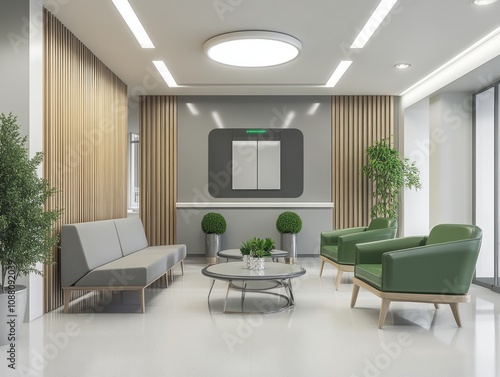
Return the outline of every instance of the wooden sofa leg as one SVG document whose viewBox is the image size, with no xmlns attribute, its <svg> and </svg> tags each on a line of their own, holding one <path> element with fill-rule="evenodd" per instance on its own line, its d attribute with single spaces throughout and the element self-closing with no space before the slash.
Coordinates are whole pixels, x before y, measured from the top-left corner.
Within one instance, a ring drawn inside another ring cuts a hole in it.
<svg viewBox="0 0 500 377">
<path fill-rule="evenodd" d="M 184 275 L 184 262 L 182 259 L 180 263 L 181 269 L 181 275 Z"/>
<path fill-rule="evenodd" d="M 322 274 L 325 262 L 323 259 L 321 262 L 321 264 L 319 276 L 320 277 L 322 277 Z"/>
<path fill-rule="evenodd" d="M 144 288 L 140 290 L 140 299 L 141 309 L 141 313 L 145 313 L 145 288 Z"/>
<path fill-rule="evenodd" d="M 379 321 L 378 325 L 380 329 L 383 327 L 388 311 L 391 301 L 388 299 L 382 299 L 382 300 L 379 317 Z"/>
<path fill-rule="evenodd" d="M 435 303 L 434 304 L 435 309 L 439 309 L 439 304 Z"/>
<path fill-rule="evenodd" d="M 68 313 L 69 305 L 70 304 L 72 291 L 70 290 L 64 290 L 64 313 Z"/>
<path fill-rule="evenodd" d="M 339 269 L 337 271 L 337 276 L 335 282 L 335 290 L 338 290 L 339 285 L 340 285 L 343 273 L 343 271 Z"/>
<path fill-rule="evenodd" d="M 353 283 L 353 287 L 351 300 L 351 304 L 350 305 L 352 309 L 355 305 L 359 291 L 360 287 L 358 285 L 354 284 Z"/>
<path fill-rule="evenodd" d="M 459 312 L 458 303 L 451 303 L 449 304 L 456 322 L 458 327 L 461 327 L 461 321 Z"/>
</svg>

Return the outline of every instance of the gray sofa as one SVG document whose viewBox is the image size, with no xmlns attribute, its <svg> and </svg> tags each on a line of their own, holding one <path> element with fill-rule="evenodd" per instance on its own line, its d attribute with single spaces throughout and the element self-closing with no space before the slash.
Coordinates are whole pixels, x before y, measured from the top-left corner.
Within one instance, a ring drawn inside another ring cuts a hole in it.
<svg viewBox="0 0 500 377">
<path fill-rule="evenodd" d="M 67 312 L 73 291 L 129 291 L 136 290 L 140 292 L 141 311 L 145 313 L 144 289 L 159 278 L 165 277 L 166 285 L 172 276 L 172 268 L 179 263 L 183 274 L 183 261 L 187 255 L 185 244 L 149 247 L 141 220 L 137 217 L 63 225 L 61 235 L 61 281 L 64 294 L 64 311 Z"/>
</svg>

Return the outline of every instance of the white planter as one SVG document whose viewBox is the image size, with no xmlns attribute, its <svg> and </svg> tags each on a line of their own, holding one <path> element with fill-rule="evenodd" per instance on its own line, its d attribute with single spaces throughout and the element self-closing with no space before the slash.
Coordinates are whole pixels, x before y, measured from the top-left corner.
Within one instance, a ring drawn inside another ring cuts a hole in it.
<svg viewBox="0 0 500 377">
<path fill-rule="evenodd" d="M 265 269 L 265 258 L 251 257 L 250 260 L 250 268 L 251 270 L 260 271 Z"/>
<path fill-rule="evenodd" d="M 245 269 L 249 269 L 250 267 L 250 255 L 243 255 L 242 262 L 243 268 Z"/>
<path fill-rule="evenodd" d="M 26 306 L 27 296 L 27 290 L 25 286 L 21 285 L 15 285 L 15 293 L 9 292 L 0 292 L 0 346 L 4 346 L 12 343 L 18 343 L 22 322 L 23 324 Z"/>
</svg>

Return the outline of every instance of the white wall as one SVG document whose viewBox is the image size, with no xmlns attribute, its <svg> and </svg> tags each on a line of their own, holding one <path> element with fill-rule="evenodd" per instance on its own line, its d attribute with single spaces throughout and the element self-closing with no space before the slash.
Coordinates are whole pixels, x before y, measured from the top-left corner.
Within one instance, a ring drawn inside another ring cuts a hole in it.
<svg viewBox="0 0 500 377">
<path fill-rule="evenodd" d="M 36 0 L 20 0 L 16 1 L 0 1 L 0 55 L 2 59 L 2 68 L 0 72 L 0 112 L 7 113 L 11 112 L 18 117 L 18 122 L 21 126 L 21 132 L 29 137 L 29 152 L 30 156 L 43 150 L 43 79 L 42 62 L 43 44 L 42 35 L 43 14 L 41 2 Z M 28 297 L 25 321 L 31 321 L 43 314 L 43 282 L 41 277 L 36 275 L 21 277 L 17 283 L 28 286 Z M 38 174 L 42 174 L 41 167 Z"/>
<path fill-rule="evenodd" d="M 430 142 L 429 146 L 430 166 L 430 195 L 429 200 L 430 210 L 429 224 L 431 228 L 440 223 L 472 223 L 472 96 L 468 93 L 442 93 L 430 99 Z"/>
<path fill-rule="evenodd" d="M 420 172 L 420 180 L 423 187 L 419 190 L 410 190 L 406 189 L 404 193 L 404 200 L 402 204 L 403 212 L 404 236 L 415 235 L 428 234 L 429 228 L 429 197 L 430 193 L 429 166 L 430 157 L 429 152 L 430 143 L 429 132 L 429 99 L 424 99 L 409 107 L 404 112 L 404 157 L 414 161 Z"/>
</svg>

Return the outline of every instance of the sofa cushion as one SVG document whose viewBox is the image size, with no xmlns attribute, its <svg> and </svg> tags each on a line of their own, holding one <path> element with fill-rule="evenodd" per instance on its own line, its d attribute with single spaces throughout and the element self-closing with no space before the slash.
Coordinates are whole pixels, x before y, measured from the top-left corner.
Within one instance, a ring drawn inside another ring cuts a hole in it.
<svg viewBox="0 0 500 377">
<path fill-rule="evenodd" d="M 380 290 L 382 289 L 382 264 L 356 264 L 355 267 L 355 276 L 360 279 Z"/>
<path fill-rule="evenodd" d="M 119 258 L 123 257 L 119 241 L 114 222 L 111 220 L 100 221 L 63 225 L 61 233 L 61 282 L 63 287 L 72 285 L 83 276 L 95 268 L 115 260 Z"/>
<path fill-rule="evenodd" d="M 428 237 L 426 245 L 457 241 L 475 238 L 479 235 L 476 234 L 477 230 L 477 227 L 469 225 L 445 224 L 439 224 L 434 227 L 431 231 Z"/>
<path fill-rule="evenodd" d="M 110 286 L 147 286 L 159 277 L 165 274 L 166 256 L 162 255 L 139 255 L 135 253 L 134 254 L 124 257 L 99 267 L 91 271 L 76 283 L 75 286 L 87 287 Z"/>
<path fill-rule="evenodd" d="M 114 220 L 120 243 L 123 256 L 126 256 L 130 254 L 145 248 L 148 247 L 148 242 L 146 237 L 141 219 L 138 217 L 133 217 L 129 218 L 125 218 L 119 219 Z"/>
<path fill-rule="evenodd" d="M 135 254 L 142 255 L 162 255 L 166 257 L 166 268 L 167 270 L 171 268 L 184 259 L 187 256 L 186 247 L 184 244 L 180 244 L 176 245 L 152 246 L 139 251 Z"/>
<path fill-rule="evenodd" d="M 370 223 L 366 230 L 367 231 L 379 229 L 383 229 L 392 228 L 396 227 L 396 220 L 391 218 L 374 218 Z"/>
<path fill-rule="evenodd" d="M 330 246 L 323 246 L 321 249 L 321 255 L 335 262 L 339 261 L 338 260 L 338 246 L 328 245 Z"/>
</svg>

